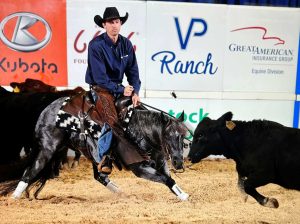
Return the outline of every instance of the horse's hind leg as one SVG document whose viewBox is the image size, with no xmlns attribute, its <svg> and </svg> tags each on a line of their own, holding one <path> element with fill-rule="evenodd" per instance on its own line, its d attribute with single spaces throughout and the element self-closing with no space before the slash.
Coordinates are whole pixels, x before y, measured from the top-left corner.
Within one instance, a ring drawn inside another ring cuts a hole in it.
<svg viewBox="0 0 300 224">
<path fill-rule="evenodd" d="M 68 157 L 68 149 L 66 146 L 65 149 L 63 151 L 61 158 L 62 158 L 61 160 L 60 169 L 65 170 L 63 169 L 67 169 L 69 168 Z"/>
<path fill-rule="evenodd" d="M 12 198 L 17 199 L 21 197 L 22 193 L 26 190 L 27 186 L 33 182 L 34 178 L 39 174 L 41 170 L 43 170 L 48 161 L 51 159 L 53 154 L 48 152 L 48 153 L 42 150 L 38 155 L 38 156 L 34 162 L 34 164 L 30 167 L 26 169 L 19 183 L 12 196 Z"/>
<path fill-rule="evenodd" d="M 78 150 L 74 149 L 75 153 L 75 156 L 73 162 L 71 166 L 71 168 L 76 168 L 79 164 L 80 159 L 81 155 L 81 154 Z"/>
<path fill-rule="evenodd" d="M 182 190 L 170 176 L 166 175 L 160 173 L 149 165 L 142 162 L 143 163 L 137 163 L 129 165 L 129 167 L 136 176 L 142 178 L 150 180 L 156 182 L 162 183 L 166 185 L 179 199 L 183 200 L 187 200 L 189 196 L 189 195 Z"/>
<path fill-rule="evenodd" d="M 26 169 L 19 183 L 12 196 L 12 198 L 16 199 L 21 197 L 22 193 L 26 190 L 27 186 L 38 180 L 44 179 L 45 178 L 49 180 L 51 173 L 43 173 L 41 178 L 37 176 L 44 170 L 46 166 L 50 166 L 49 161 L 53 158 L 54 154 L 63 149 L 64 147 L 62 144 L 65 138 L 64 133 L 60 130 L 55 128 L 55 126 L 52 128 L 46 128 L 41 130 L 43 136 L 38 138 L 39 152 L 33 163 L 30 167 Z"/>
</svg>

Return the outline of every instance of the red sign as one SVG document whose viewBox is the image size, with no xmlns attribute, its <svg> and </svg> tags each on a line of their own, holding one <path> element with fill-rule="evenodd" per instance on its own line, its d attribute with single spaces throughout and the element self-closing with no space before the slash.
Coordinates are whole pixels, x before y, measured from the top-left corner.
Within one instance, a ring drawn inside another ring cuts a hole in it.
<svg viewBox="0 0 300 224">
<path fill-rule="evenodd" d="M 67 86 L 67 58 L 66 15 L 66 1 L 56 0 L 20 0 L 16 1 L 6 0 L 1 0 L 0 7 L 5 10 L 0 10 L 0 85 L 8 85 L 12 82 L 22 82 L 27 78 L 37 79 L 54 86 Z"/>
</svg>

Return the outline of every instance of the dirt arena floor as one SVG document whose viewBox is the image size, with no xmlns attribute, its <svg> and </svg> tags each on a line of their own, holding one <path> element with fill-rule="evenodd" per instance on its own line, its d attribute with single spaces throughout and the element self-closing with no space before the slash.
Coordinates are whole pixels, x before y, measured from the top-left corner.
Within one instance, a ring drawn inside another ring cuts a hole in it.
<svg viewBox="0 0 300 224">
<path fill-rule="evenodd" d="M 14 200 L 9 197 L 0 197 L 0 224 L 6 224 L 37 223 L 35 224 L 58 223 L 64 224 L 69 223 L 118 223 L 122 224 L 131 223 L 219 223 L 256 223 L 261 224 L 278 223 L 282 224 L 293 223 L 300 223 L 300 192 L 285 189 L 273 184 L 258 188 L 260 192 L 268 196 L 277 198 L 280 204 L 278 209 L 274 209 L 262 207 L 251 198 L 245 203 L 242 196 L 237 187 L 237 175 L 235 171 L 235 165 L 233 161 L 224 159 L 214 160 L 206 160 L 187 169 L 186 172 L 172 175 L 182 189 L 189 193 L 190 197 L 188 201 L 180 201 L 163 185 L 135 177 L 130 171 L 114 171 L 110 178 L 122 189 L 123 193 L 119 194 L 112 193 L 92 178 L 92 166 L 82 157 L 80 166 L 75 169 L 63 170 L 59 178 L 48 181 L 45 187 L 40 194 L 38 200 L 23 198 L 19 200 Z"/>
</svg>

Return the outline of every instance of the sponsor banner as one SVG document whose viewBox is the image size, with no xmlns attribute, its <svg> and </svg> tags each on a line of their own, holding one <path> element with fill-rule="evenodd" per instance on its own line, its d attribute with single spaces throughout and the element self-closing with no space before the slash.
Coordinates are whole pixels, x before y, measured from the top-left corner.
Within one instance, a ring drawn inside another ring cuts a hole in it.
<svg viewBox="0 0 300 224">
<path fill-rule="evenodd" d="M 300 101 L 295 101 L 294 108 L 294 114 L 293 127 L 296 128 L 300 128 Z"/>
<path fill-rule="evenodd" d="M 250 121 L 256 119 L 266 119 L 280 123 L 289 127 L 293 127 L 293 115 L 294 103 L 293 101 L 267 100 L 218 100 L 196 99 L 171 99 L 159 98 L 161 99 L 153 98 L 144 98 L 142 101 L 152 106 L 160 109 L 168 113 L 173 116 L 179 117 L 183 110 L 185 114 L 185 120 L 188 126 L 194 131 L 197 125 L 203 118 L 208 117 L 212 119 L 217 119 L 225 113 L 229 111 L 233 112 L 233 120 L 239 120 Z"/>
<path fill-rule="evenodd" d="M 294 93 L 295 86 L 298 51 L 298 42 L 300 27 L 300 10 L 295 8 L 250 7 L 248 6 L 228 6 L 227 22 L 226 27 L 226 35 L 227 43 L 226 42 L 225 56 L 224 91 L 259 92 L 271 92 Z"/>
<path fill-rule="evenodd" d="M 94 37 L 106 31 L 98 26 L 94 23 L 94 16 L 99 15 L 103 18 L 103 13 L 106 7 L 111 7 L 112 5 L 110 0 L 105 1 L 93 0 L 81 1 L 83 0 L 67 0 L 67 9 L 68 11 L 67 16 L 68 58 L 69 82 L 69 86 L 88 86 L 85 82 L 85 76 L 87 65 L 87 52 L 89 41 Z M 122 25 L 120 34 L 129 38 L 135 48 L 139 69 L 141 82 L 142 82 L 141 90 L 144 89 L 145 77 L 145 39 L 146 9 L 146 5 L 144 2 L 134 1 L 114 1 L 113 4 L 118 9 L 120 16 L 124 16 L 128 11 L 129 15 L 128 19 L 124 25 Z"/>
<path fill-rule="evenodd" d="M 21 82 L 28 78 L 38 79 L 55 86 L 67 86 L 66 45 L 66 5 L 65 1 L 55 0 L 50 1 L 44 0 L 33 0 L 29 1 L 21 0 L 14 2 L 10 0 L 1 0 L 0 5 L 0 36 L 0 85 L 8 85 L 12 82 Z"/>
<path fill-rule="evenodd" d="M 224 36 L 225 30 L 224 22 L 226 18 L 226 5 L 200 4 L 188 3 L 190 4 L 178 3 L 171 4 L 168 2 L 147 2 L 147 53 L 146 90 L 171 90 L 194 91 L 222 91 L 223 60 L 225 40 Z"/>
</svg>

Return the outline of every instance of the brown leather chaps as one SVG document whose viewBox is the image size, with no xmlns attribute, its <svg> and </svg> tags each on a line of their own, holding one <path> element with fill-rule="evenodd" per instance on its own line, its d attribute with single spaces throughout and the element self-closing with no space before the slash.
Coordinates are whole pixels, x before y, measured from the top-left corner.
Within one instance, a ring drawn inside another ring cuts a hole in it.
<svg viewBox="0 0 300 224">
<path fill-rule="evenodd" d="M 115 105 L 115 99 L 113 95 L 107 90 L 97 86 L 93 86 L 91 90 L 94 90 L 97 95 L 96 107 L 99 113 L 103 116 L 102 121 L 106 122 L 111 126 L 119 141 L 122 141 L 123 146 L 122 149 L 120 147 L 116 147 L 116 152 L 118 156 L 122 161 L 125 166 L 131 164 L 147 160 L 139 151 L 138 147 L 134 145 L 127 140 L 123 129 L 119 121 Z"/>
</svg>

